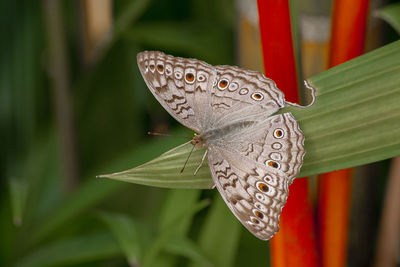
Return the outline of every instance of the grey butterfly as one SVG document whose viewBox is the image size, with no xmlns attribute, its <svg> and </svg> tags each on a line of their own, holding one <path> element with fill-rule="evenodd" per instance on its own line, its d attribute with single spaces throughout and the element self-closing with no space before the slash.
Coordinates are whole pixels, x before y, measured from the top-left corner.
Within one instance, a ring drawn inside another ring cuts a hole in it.
<svg viewBox="0 0 400 267">
<path fill-rule="evenodd" d="M 288 196 L 288 187 L 299 173 L 305 152 L 303 134 L 291 113 L 272 115 L 287 104 L 296 105 L 285 101 L 284 95 L 276 86 L 274 82 L 258 72 L 246 70 L 232 66 L 213 66 L 199 60 L 175 57 L 159 52 L 142 52 L 137 55 L 138 66 L 147 85 L 154 96 L 173 117 L 185 126 L 197 132 L 191 142 L 196 147 L 207 146 L 203 161 L 207 154 L 211 174 L 217 189 L 232 212 L 249 231 L 262 240 L 268 240 L 278 231 L 280 214 Z"/>
</svg>

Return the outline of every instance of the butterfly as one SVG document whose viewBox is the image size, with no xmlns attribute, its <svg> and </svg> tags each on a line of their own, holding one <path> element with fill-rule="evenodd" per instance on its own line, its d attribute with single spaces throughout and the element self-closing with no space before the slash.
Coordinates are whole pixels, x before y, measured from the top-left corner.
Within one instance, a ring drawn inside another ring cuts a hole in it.
<svg viewBox="0 0 400 267">
<path fill-rule="evenodd" d="M 304 136 L 291 112 L 273 115 L 287 104 L 297 106 L 299 105 L 285 101 L 284 96 L 273 81 L 257 71 L 245 70 L 235 66 L 213 66 L 199 60 L 176 57 L 153 51 L 146 51 L 137 54 L 137 60 L 140 71 L 151 92 L 164 108 L 180 123 L 196 132 L 191 142 L 196 147 L 208 147 L 202 161 L 208 156 L 208 163 L 215 186 L 231 211 L 250 232 L 262 240 L 269 240 L 279 229 L 279 218 L 288 196 L 289 186 L 300 171 L 305 153 L 304 144 Z M 309 90 L 313 88 L 306 83 Z"/>
</svg>

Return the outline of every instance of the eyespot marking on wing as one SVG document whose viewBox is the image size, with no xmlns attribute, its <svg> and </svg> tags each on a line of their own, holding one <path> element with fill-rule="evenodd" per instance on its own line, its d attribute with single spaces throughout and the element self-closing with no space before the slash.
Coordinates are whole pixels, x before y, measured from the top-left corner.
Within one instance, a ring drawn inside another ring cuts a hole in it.
<svg viewBox="0 0 400 267">
<path fill-rule="evenodd" d="M 195 76 L 194 72 L 196 71 L 193 70 L 187 70 L 186 74 L 185 75 L 185 81 L 189 84 L 193 84 L 195 81 Z"/>
<path fill-rule="evenodd" d="M 261 219 L 265 218 L 264 217 L 264 214 L 258 210 L 253 210 L 254 215 Z"/>
<path fill-rule="evenodd" d="M 155 69 L 155 65 L 154 60 L 150 60 L 149 63 L 149 68 L 152 73 L 154 73 Z"/>
<path fill-rule="evenodd" d="M 166 75 L 171 76 L 172 72 L 172 66 L 169 64 L 168 63 L 165 67 L 165 71 Z"/>
<path fill-rule="evenodd" d="M 273 152 L 269 154 L 269 157 L 273 160 L 278 161 L 282 160 L 282 156 L 281 154 L 276 152 Z"/>
<path fill-rule="evenodd" d="M 200 82 L 205 82 L 207 78 L 206 77 L 205 73 L 201 71 L 200 70 L 197 74 L 197 80 Z"/>
<path fill-rule="evenodd" d="M 225 79 L 221 79 L 218 83 L 218 89 L 221 90 L 225 90 L 229 83 L 229 82 L 228 80 L 224 78 Z"/>
<path fill-rule="evenodd" d="M 229 85 L 228 90 L 232 92 L 238 89 L 239 85 L 235 82 L 233 82 Z"/>
<path fill-rule="evenodd" d="M 250 91 L 246 88 L 241 88 L 243 89 L 240 89 L 239 93 L 240 95 L 244 95 L 248 93 Z"/>
<path fill-rule="evenodd" d="M 160 63 L 158 63 L 157 66 L 157 71 L 161 74 L 165 73 L 164 72 L 164 65 Z"/>
<path fill-rule="evenodd" d="M 273 160 L 267 160 L 265 163 L 266 165 L 274 168 L 278 169 L 280 168 L 280 164 L 277 162 Z"/>
<path fill-rule="evenodd" d="M 282 144 L 278 142 L 276 142 L 272 144 L 271 147 L 276 150 L 278 150 L 282 148 Z"/>
<path fill-rule="evenodd" d="M 179 80 L 181 80 L 183 76 L 183 74 L 181 70 L 175 70 L 174 74 L 175 72 L 175 78 Z"/>
<path fill-rule="evenodd" d="M 262 192 L 264 192 L 264 193 L 269 191 L 269 189 L 268 185 L 262 182 L 258 182 L 256 185 L 257 189 Z"/>
<path fill-rule="evenodd" d="M 258 92 L 256 92 L 252 94 L 251 97 L 253 100 L 259 101 L 263 100 L 264 97 L 262 93 Z"/>
<path fill-rule="evenodd" d="M 283 130 L 284 129 L 278 128 L 274 130 L 273 135 L 275 138 L 280 139 L 284 137 L 285 133 L 285 131 Z"/>
</svg>

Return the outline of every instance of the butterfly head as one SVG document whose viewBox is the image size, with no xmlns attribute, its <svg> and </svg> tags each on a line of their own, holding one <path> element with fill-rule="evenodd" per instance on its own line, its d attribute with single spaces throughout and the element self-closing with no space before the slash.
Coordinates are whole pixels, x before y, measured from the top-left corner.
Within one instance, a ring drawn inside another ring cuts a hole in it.
<svg viewBox="0 0 400 267">
<path fill-rule="evenodd" d="M 192 140 L 191 139 L 191 144 L 196 147 L 199 148 L 203 147 L 205 144 L 205 140 L 201 135 L 195 134 Z"/>
</svg>

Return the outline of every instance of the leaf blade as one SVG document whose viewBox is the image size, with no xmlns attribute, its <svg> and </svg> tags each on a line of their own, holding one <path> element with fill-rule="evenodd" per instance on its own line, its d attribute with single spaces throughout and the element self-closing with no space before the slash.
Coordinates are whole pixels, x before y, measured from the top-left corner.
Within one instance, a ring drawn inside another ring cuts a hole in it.
<svg viewBox="0 0 400 267">
<path fill-rule="evenodd" d="M 144 246 L 143 238 L 146 233 L 150 233 L 149 229 L 145 228 L 140 225 L 127 215 L 123 214 L 110 213 L 106 212 L 100 212 L 99 216 L 104 222 L 108 227 L 118 242 L 119 245 L 124 253 L 127 260 L 130 266 L 139 266 L 141 256 L 143 252 Z"/>
<path fill-rule="evenodd" d="M 190 157 L 183 173 L 179 173 L 184 164 L 184 163 L 190 152 L 191 148 L 190 142 L 187 142 L 162 154 L 162 155 L 144 164 L 129 170 L 112 174 L 99 175 L 100 178 L 109 178 L 122 181 L 154 186 L 169 188 L 183 188 L 196 189 L 209 188 L 213 185 L 206 163 L 200 169 L 196 176 L 192 176 L 198 165 L 206 149 L 202 149 L 194 150 Z"/>
<path fill-rule="evenodd" d="M 77 237 L 73 237 L 60 241 L 54 242 L 38 248 L 15 263 L 15 265 L 20 267 L 27 266 L 31 267 L 38 266 L 69 265 L 102 259 L 106 259 L 112 256 L 119 256 L 121 253 L 120 249 L 110 234 L 104 233 L 96 233 L 92 234 Z"/>
</svg>

